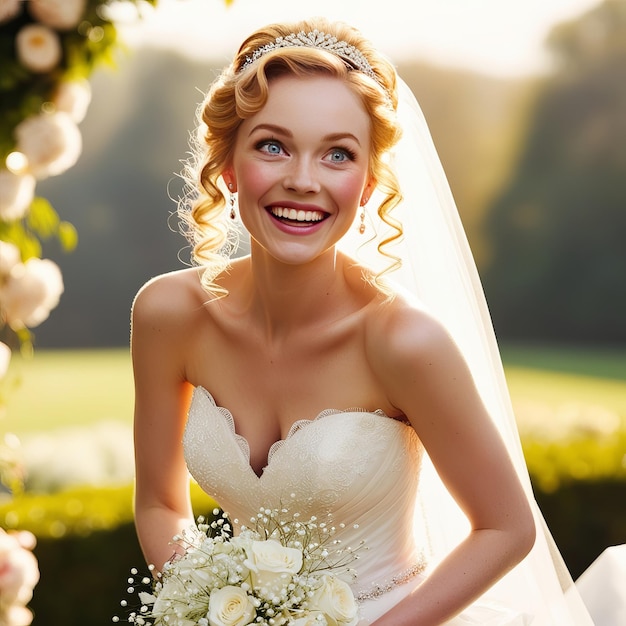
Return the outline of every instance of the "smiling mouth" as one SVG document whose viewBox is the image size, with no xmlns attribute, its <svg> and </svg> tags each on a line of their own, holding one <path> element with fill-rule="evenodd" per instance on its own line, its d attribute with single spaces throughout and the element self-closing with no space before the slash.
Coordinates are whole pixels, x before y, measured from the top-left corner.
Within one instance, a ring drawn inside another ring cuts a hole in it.
<svg viewBox="0 0 626 626">
<path fill-rule="evenodd" d="M 315 224 L 320 222 L 328 217 L 328 214 L 321 211 L 313 210 L 306 210 L 283 207 L 270 207 L 269 211 L 273 217 L 283 222 L 302 225 Z"/>
</svg>

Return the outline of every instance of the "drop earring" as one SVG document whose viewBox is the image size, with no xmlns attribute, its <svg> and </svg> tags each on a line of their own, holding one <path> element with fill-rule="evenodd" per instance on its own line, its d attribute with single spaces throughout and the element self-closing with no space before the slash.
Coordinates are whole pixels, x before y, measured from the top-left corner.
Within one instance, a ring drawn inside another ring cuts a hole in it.
<svg viewBox="0 0 626 626">
<path fill-rule="evenodd" d="M 361 200 L 361 205 L 360 222 L 359 229 L 358 229 L 360 234 L 364 234 L 366 229 L 365 221 L 366 215 L 364 207 L 367 203 L 370 197 L 363 197 Z"/>
<path fill-rule="evenodd" d="M 229 215 L 231 220 L 233 220 L 236 218 L 236 214 L 234 206 L 235 204 L 235 195 L 233 191 L 233 184 L 229 182 L 228 187 L 230 192 L 230 196 L 229 201 L 230 211 Z"/>
<path fill-rule="evenodd" d="M 366 229 L 365 220 L 365 212 L 363 208 L 360 214 L 360 219 L 359 232 L 360 234 L 364 234 Z"/>
</svg>

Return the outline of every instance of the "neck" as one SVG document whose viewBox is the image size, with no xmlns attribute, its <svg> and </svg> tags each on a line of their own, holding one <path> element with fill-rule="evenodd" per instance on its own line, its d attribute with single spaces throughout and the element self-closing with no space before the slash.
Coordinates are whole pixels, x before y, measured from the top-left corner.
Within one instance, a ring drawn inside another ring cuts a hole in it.
<svg viewBox="0 0 626 626">
<path fill-rule="evenodd" d="M 323 321 L 325 311 L 333 315 L 337 313 L 338 297 L 346 288 L 346 281 L 340 259 L 333 248 L 309 263 L 292 265 L 279 262 L 252 246 L 250 261 L 250 275 L 248 308 L 270 339 L 277 339 L 288 335 L 294 331 L 299 331 Z"/>
</svg>

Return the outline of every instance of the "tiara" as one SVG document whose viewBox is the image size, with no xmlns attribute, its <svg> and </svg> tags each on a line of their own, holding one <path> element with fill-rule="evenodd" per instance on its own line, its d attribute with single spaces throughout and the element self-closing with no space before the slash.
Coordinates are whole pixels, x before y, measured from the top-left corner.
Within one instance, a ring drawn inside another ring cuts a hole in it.
<svg viewBox="0 0 626 626">
<path fill-rule="evenodd" d="M 274 50 L 289 47 L 305 47 L 325 50 L 341 58 L 350 68 L 358 70 L 378 82 L 379 80 L 363 53 L 354 46 L 331 35 L 316 29 L 308 33 L 301 31 L 276 38 L 274 42 L 269 43 L 256 49 L 251 55 L 247 55 L 239 71 L 243 71 L 261 57 Z"/>
</svg>

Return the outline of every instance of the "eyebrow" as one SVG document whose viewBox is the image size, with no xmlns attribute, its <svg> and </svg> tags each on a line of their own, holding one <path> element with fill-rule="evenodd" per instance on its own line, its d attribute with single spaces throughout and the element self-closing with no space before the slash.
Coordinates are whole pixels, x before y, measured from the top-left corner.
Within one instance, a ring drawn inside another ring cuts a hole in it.
<svg viewBox="0 0 626 626">
<path fill-rule="evenodd" d="M 267 123 L 262 123 L 252 128 L 249 134 L 249 136 L 257 131 L 262 130 L 273 132 L 285 136 L 289 138 L 293 138 L 293 133 L 289 130 L 281 126 Z M 340 133 L 332 133 L 323 137 L 323 141 L 338 141 L 344 139 L 351 139 L 357 143 L 360 147 L 360 142 L 354 134 L 348 132 Z"/>
</svg>

